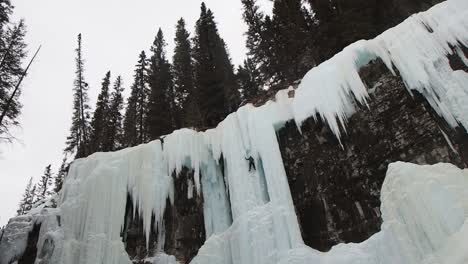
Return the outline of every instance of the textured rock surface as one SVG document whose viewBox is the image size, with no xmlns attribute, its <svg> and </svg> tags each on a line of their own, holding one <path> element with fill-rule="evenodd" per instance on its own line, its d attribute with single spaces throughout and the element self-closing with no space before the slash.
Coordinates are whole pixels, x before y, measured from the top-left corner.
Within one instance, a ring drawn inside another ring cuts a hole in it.
<svg viewBox="0 0 468 264">
<path fill-rule="evenodd" d="M 324 251 L 341 242 L 361 242 L 379 230 L 381 222 L 380 207 L 380 191 L 388 164 L 397 161 L 404 161 L 420 164 L 432 164 L 440 162 L 449 162 L 461 167 L 466 166 L 467 159 L 463 159 L 461 154 L 466 151 L 466 132 L 449 129 L 439 117 L 435 115 L 421 96 L 409 94 L 400 78 L 392 75 L 380 61 L 363 68 L 361 75 L 372 92 L 369 108 L 363 107 L 349 119 L 347 134 L 342 137 L 343 149 L 328 127 L 310 118 L 301 128 L 302 136 L 293 122 L 288 123 L 278 134 L 284 162 L 290 187 L 305 243 L 313 248 Z"/>
<path fill-rule="evenodd" d="M 165 214 L 166 240 L 165 245 L 165 253 L 175 256 L 180 263 L 189 263 L 196 254 L 205 241 L 205 231 L 203 207 L 203 200 L 202 196 L 197 195 L 194 185 L 193 172 L 183 168 L 183 172 L 174 179 L 175 188 L 174 205 L 167 207 Z"/>
<path fill-rule="evenodd" d="M 40 229 L 40 225 L 34 225 L 34 226 L 31 232 L 29 233 L 28 238 L 28 243 L 25 251 L 23 255 L 19 260 L 18 258 L 18 264 L 34 264 L 36 259 L 37 253 L 37 244 L 39 236 Z"/>
<path fill-rule="evenodd" d="M 184 168 L 180 175 L 176 177 L 173 173 L 175 190 L 173 206 L 168 199 L 164 216 L 165 237 L 164 246 L 164 253 L 175 256 L 180 263 L 188 263 L 197 254 L 198 250 L 203 244 L 205 240 L 205 234 L 203 208 L 203 198 L 197 194 L 193 184 L 193 172 Z M 157 230 L 152 229 L 150 233 L 149 252 L 146 247 L 146 241 L 143 230 L 143 223 L 138 214 L 133 218 L 133 204 L 129 198 L 127 202 L 126 225 L 123 235 L 127 251 L 129 255 L 134 262 L 143 264 L 146 257 L 155 255 L 157 253 Z"/>
</svg>

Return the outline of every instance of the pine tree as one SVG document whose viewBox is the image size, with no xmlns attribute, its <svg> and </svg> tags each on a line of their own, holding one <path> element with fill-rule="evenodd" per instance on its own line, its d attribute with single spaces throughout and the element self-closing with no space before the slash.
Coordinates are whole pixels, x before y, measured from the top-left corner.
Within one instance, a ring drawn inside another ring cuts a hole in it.
<svg viewBox="0 0 468 264">
<path fill-rule="evenodd" d="M 0 36 L 3 32 L 3 28 L 10 20 L 10 16 L 12 12 L 13 7 L 10 0 L 0 0 Z"/>
<path fill-rule="evenodd" d="M 19 207 L 17 211 L 17 215 L 23 215 L 29 211 L 32 207 L 33 199 L 34 201 L 33 182 L 32 184 L 33 179 L 32 176 L 29 180 L 24 192 L 23 196 L 19 204 Z"/>
<path fill-rule="evenodd" d="M 243 17 L 248 27 L 246 34 L 247 39 L 246 44 L 248 51 L 248 57 L 254 65 L 255 67 L 259 69 L 259 74 L 258 78 L 261 78 L 263 82 L 266 82 L 270 77 L 268 73 L 270 72 L 270 63 L 272 54 L 271 51 L 271 45 L 273 40 L 272 35 L 272 27 L 267 25 L 271 24 L 270 18 L 267 19 L 264 14 L 260 10 L 256 0 L 242 0 L 243 8 Z"/>
<path fill-rule="evenodd" d="M 43 200 L 48 196 L 52 194 L 50 188 L 52 184 L 52 182 L 51 165 L 47 165 L 45 169 L 43 174 L 40 179 L 38 186 L 37 193 L 37 200 L 39 201 Z"/>
<path fill-rule="evenodd" d="M 84 79 L 84 60 L 82 56 L 81 35 L 80 33 L 78 36 L 78 46 L 76 50 L 77 55 L 76 60 L 76 78 L 74 84 L 74 95 L 73 108 L 72 125 L 70 131 L 70 135 L 67 139 L 65 151 L 71 153 L 75 152 L 77 158 L 84 157 L 90 154 L 89 145 L 89 122 L 90 116 L 89 112 L 90 108 L 88 104 L 88 85 Z"/>
<path fill-rule="evenodd" d="M 11 11 L 11 7 L 8 1 L 0 1 L 0 112 L 3 118 L 0 123 L 0 140 L 10 140 L 12 136 L 9 131 L 10 128 L 19 124 L 18 119 L 22 106 L 19 100 L 21 89 L 13 94 L 19 80 L 24 73 L 22 65 L 23 61 L 26 56 L 26 45 L 24 40 L 26 29 L 23 19 L 19 23 L 10 25 L 8 22 Z M 12 100 L 9 104 L 10 97 L 12 97 Z"/>
<path fill-rule="evenodd" d="M 61 165 L 55 177 L 54 182 L 54 187 L 53 191 L 57 194 L 61 191 L 63 184 L 65 178 L 68 172 L 68 170 L 67 157 L 64 157 L 62 161 Z"/>
<path fill-rule="evenodd" d="M 109 119 L 109 91 L 111 74 L 109 70 L 103 79 L 101 91 L 98 97 L 93 117 L 91 123 L 91 127 L 90 148 L 92 152 L 105 151 L 104 143 L 107 139 L 108 134 L 107 130 L 108 126 L 107 124 Z"/>
<path fill-rule="evenodd" d="M 248 26 L 248 30 L 246 33 L 247 39 L 246 46 L 249 50 L 249 55 L 253 56 L 256 60 L 255 62 L 259 63 L 262 59 L 260 47 L 261 48 L 264 37 L 263 31 L 264 29 L 264 16 L 262 12 L 260 12 L 259 7 L 256 3 L 256 0 L 241 0 L 243 7 L 243 16 L 244 20 Z"/>
<path fill-rule="evenodd" d="M 166 42 L 165 42 L 162 30 L 160 28 L 151 48 L 152 56 L 150 60 L 149 73 L 150 96 L 149 105 L 149 110 L 147 118 L 148 131 L 150 139 L 153 140 L 161 136 L 169 133 L 176 127 L 175 123 L 176 123 L 174 112 L 175 106 L 172 75 L 171 72 L 171 66 L 166 58 L 165 51 Z"/>
<path fill-rule="evenodd" d="M 313 29 L 316 21 L 304 6 L 302 0 L 274 1 L 273 12 L 273 17 L 264 15 L 259 9 L 259 7 L 255 0 L 242 0 L 244 10 L 243 17 L 248 26 L 247 37 L 248 58 L 252 60 L 255 68 L 259 70 L 262 82 L 271 85 L 280 84 L 284 82 L 290 83 L 302 77 L 304 73 L 316 64 L 317 56 L 313 47 Z M 309 0 L 310 4 L 317 2 L 323 4 L 327 2 L 331 6 L 330 0 Z"/>
<path fill-rule="evenodd" d="M 38 194 L 37 184 L 34 184 L 31 190 L 31 196 L 30 200 L 31 208 L 39 201 L 40 201 Z"/>
<path fill-rule="evenodd" d="M 274 53 L 273 55 L 274 59 L 271 66 L 274 77 L 278 81 L 285 81 L 290 82 L 302 77 L 305 72 L 314 66 L 314 60 L 308 54 L 310 48 L 308 38 L 310 34 L 310 29 L 307 20 L 308 14 L 303 7 L 301 0 L 291 0 L 287 1 L 275 1 L 273 8 L 272 28 L 274 35 L 274 41 L 272 42 Z"/>
<path fill-rule="evenodd" d="M 122 81 L 121 76 L 118 76 L 114 84 L 113 90 L 111 94 L 109 105 L 109 110 L 107 120 L 106 137 L 105 135 L 103 149 L 105 151 L 114 151 L 122 147 L 122 139 L 123 135 L 122 122 L 123 117 L 121 112 L 123 108 L 123 98 L 122 93 L 124 89 L 122 86 Z"/>
<path fill-rule="evenodd" d="M 196 87 L 199 94 L 199 103 L 204 125 L 210 127 L 216 126 L 229 113 L 233 111 L 238 107 L 239 99 L 238 87 L 228 53 L 224 42 L 219 35 L 213 14 L 202 2 L 200 17 L 196 23 L 196 34 L 194 40 L 194 67 Z"/>
<path fill-rule="evenodd" d="M 201 117 L 198 104 L 197 96 L 194 84 L 194 79 L 192 55 L 192 49 L 190 41 L 190 35 L 186 29 L 184 20 L 182 17 L 178 22 L 176 27 L 175 46 L 173 59 L 174 85 L 176 108 L 178 119 L 180 120 L 179 127 L 189 126 L 192 127 L 199 127 L 201 124 Z"/>
<path fill-rule="evenodd" d="M 260 71 L 256 67 L 252 59 L 246 59 L 243 66 L 239 66 L 237 73 L 237 77 L 242 91 L 242 99 L 245 101 L 251 100 L 257 96 L 262 92 L 261 85 L 262 87 L 262 81 L 260 75 Z"/>
<path fill-rule="evenodd" d="M 136 66 L 134 77 L 134 82 L 131 88 L 131 94 L 128 100 L 124 118 L 123 131 L 124 136 L 123 141 L 123 145 L 126 147 L 134 146 L 146 142 L 148 138 L 146 125 L 148 102 L 149 93 L 147 72 L 148 68 L 146 55 L 144 51 L 141 51 L 138 62 Z"/>
<path fill-rule="evenodd" d="M 335 7 L 335 0 L 331 1 L 332 0 L 308 0 L 309 3 L 311 7 L 314 11 L 316 17 L 319 21 L 323 23 L 330 20 L 333 16 L 335 14 L 334 9 L 335 11 L 334 5 Z"/>
</svg>

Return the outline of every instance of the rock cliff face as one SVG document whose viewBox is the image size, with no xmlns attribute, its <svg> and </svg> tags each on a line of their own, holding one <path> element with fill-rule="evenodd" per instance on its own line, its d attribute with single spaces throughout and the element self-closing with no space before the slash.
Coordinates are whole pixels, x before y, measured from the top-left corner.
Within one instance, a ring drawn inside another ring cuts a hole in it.
<svg viewBox="0 0 468 264">
<path fill-rule="evenodd" d="M 23 255 L 19 258 L 18 263 L 19 264 L 30 264 L 28 263 L 34 264 L 37 256 L 37 245 L 39 236 L 40 226 L 41 225 L 34 225 L 32 230 L 29 234 L 28 237 L 28 241 L 26 249 Z"/>
<path fill-rule="evenodd" d="M 193 183 L 193 171 L 184 168 L 180 175 L 173 174 L 175 189 L 173 206 L 168 199 L 166 204 L 166 208 L 164 216 L 164 224 L 165 240 L 163 245 L 157 243 L 159 230 L 152 229 L 150 233 L 149 246 L 149 252 L 146 247 L 146 240 L 144 236 L 143 223 L 138 213 L 133 218 L 133 203 L 130 198 L 127 199 L 126 222 L 122 236 L 126 246 L 126 250 L 135 263 L 145 264 L 145 258 L 156 254 L 159 248 L 164 250 L 166 254 L 173 255 L 181 263 L 188 263 L 197 254 L 198 250 L 203 244 L 205 240 L 205 230 L 203 208 L 203 201 L 202 197 L 197 195 Z M 154 227 L 154 219 L 152 225 Z"/>
<path fill-rule="evenodd" d="M 465 168 L 468 163 L 466 153 L 468 145 L 466 145 L 467 136 L 465 131 L 458 132 L 451 129 L 431 109 L 424 98 L 416 94 L 411 95 L 405 87 L 401 79 L 392 75 L 380 61 L 372 63 L 361 71 L 361 77 L 372 90 L 369 107 L 363 107 L 349 119 L 347 134 L 341 138 L 342 148 L 330 129 L 322 123 L 310 119 L 301 126 L 302 136 L 294 123 L 288 123 L 278 134 L 281 149 L 290 187 L 305 243 L 313 248 L 324 251 L 341 242 L 361 242 L 380 230 L 381 221 L 380 208 L 380 192 L 388 164 L 397 161 L 405 161 L 417 164 L 434 164 L 440 162 L 449 162 Z"/>
<path fill-rule="evenodd" d="M 327 251 L 334 245 L 344 242 L 362 242 L 380 230 L 382 222 L 380 211 L 380 194 L 388 164 L 397 161 L 404 161 L 419 164 L 451 163 L 463 168 L 468 165 L 468 134 L 460 128 L 456 130 L 452 129 L 435 113 L 422 96 L 409 93 L 400 77 L 392 75 L 381 61 L 375 61 L 362 69 L 360 75 L 372 92 L 368 107 L 364 106 L 349 119 L 347 134 L 341 138 L 341 144 L 326 125 L 312 118 L 305 122 L 299 131 L 294 122 L 289 122 L 278 133 L 278 139 L 296 211 L 305 243 L 316 250 Z M 185 196 L 175 197 L 175 205 L 166 211 L 165 221 L 166 233 L 165 252 L 175 256 L 182 263 L 187 263 L 194 257 L 204 241 L 203 216 L 203 202 L 198 198 L 189 199 Z M 143 234 L 141 226 L 139 232 L 134 232 L 140 242 L 141 254 L 135 254 L 134 246 L 127 247 L 129 253 L 137 259 L 143 258 L 146 254 Z M 185 179 L 190 173 L 185 169 L 182 176 L 175 178 L 176 193 L 185 194 L 188 190 L 187 182 L 177 179 Z M 465 65 L 453 59 L 452 66 L 456 69 L 468 70 Z"/>
</svg>

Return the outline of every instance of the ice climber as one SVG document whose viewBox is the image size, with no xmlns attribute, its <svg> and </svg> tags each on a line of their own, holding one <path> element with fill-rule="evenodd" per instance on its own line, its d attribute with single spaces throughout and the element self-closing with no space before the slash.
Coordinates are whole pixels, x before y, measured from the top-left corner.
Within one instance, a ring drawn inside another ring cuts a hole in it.
<svg viewBox="0 0 468 264">
<path fill-rule="evenodd" d="M 249 160 L 249 173 L 252 169 L 252 167 L 255 171 L 256 169 L 256 168 L 254 160 L 251 155 L 249 158 L 245 158 L 248 162 Z"/>
</svg>

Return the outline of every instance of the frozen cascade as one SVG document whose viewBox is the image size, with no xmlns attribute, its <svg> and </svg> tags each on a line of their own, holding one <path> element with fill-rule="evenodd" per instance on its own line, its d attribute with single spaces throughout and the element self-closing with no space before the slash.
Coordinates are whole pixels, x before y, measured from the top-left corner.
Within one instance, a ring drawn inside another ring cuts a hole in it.
<svg viewBox="0 0 468 264">
<path fill-rule="evenodd" d="M 191 263 L 197 264 L 317 263 L 467 263 L 468 257 L 463 247 L 468 236 L 468 173 L 446 164 L 425 166 L 397 163 L 390 165 L 382 192 L 382 210 L 384 222 L 382 230 L 361 244 L 336 245 L 329 253 L 322 253 L 305 246 L 302 239 L 275 132 L 288 121 L 295 120 L 298 125 L 311 116 L 323 118 L 338 138 L 346 126 L 346 121 L 358 105 L 366 105 L 369 92 L 358 75 L 359 68 L 379 57 L 393 73 L 398 71 L 410 91 L 417 91 L 427 98 L 432 107 L 454 127 L 460 124 L 468 129 L 468 74 L 462 71 L 454 71 L 449 67 L 447 55 L 456 52 L 466 64 L 467 59 L 459 49 L 461 45 L 468 46 L 468 2 L 464 0 L 449 0 L 431 8 L 427 12 L 414 15 L 398 26 L 385 32 L 373 40 L 356 42 L 329 60 L 311 70 L 303 79 L 293 99 L 291 95 L 292 88 L 278 92 L 275 99 L 260 107 L 247 105 L 230 115 L 214 129 L 202 132 L 185 129 L 176 131 L 160 140 L 112 153 L 97 153 L 73 163 L 63 188 L 58 208 L 42 216 L 36 213 L 25 218 L 17 218 L 10 226 L 12 233 L 24 238 L 24 234 L 16 231 L 15 226 L 30 226 L 31 219 L 42 219 L 39 247 L 47 247 L 47 239 L 52 239 L 56 248 L 50 262 L 59 264 L 98 263 L 131 263 L 120 237 L 124 224 L 127 193 L 131 195 L 134 210 L 142 217 L 147 244 L 151 229 L 157 230 L 159 254 L 150 261 L 173 263 L 175 257 L 164 255 L 164 214 L 167 198 L 173 204 L 175 190 L 172 175 L 178 176 L 184 166 L 195 171 L 192 192 L 186 195 L 203 195 L 205 226 L 207 240 Z M 20 243 L 17 251 L 5 250 L 10 255 L 0 252 L 0 264 L 8 263 L 14 254 L 21 254 L 24 245 Z M 256 161 L 257 170 L 249 170 L 249 157 Z M 61 215 L 61 227 L 56 219 Z M 13 248 L 2 243 L 1 247 Z"/>
<path fill-rule="evenodd" d="M 386 178 L 382 188 L 381 197 L 382 204 L 381 209 L 384 222 L 381 231 L 362 243 L 356 244 L 341 244 L 334 247 L 328 253 L 321 253 L 306 247 L 293 249 L 278 263 L 303 264 L 310 263 L 319 264 L 323 263 L 344 264 L 390 264 L 399 263 L 406 264 L 421 263 L 428 264 L 439 263 L 462 264 L 468 262 L 468 254 L 466 250 L 468 239 L 468 169 L 462 170 L 451 164 L 442 164 L 421 166 L 408 163 L 398 162 L 389 165 Z"/>
<path fill-rule="evenodd" d="M 49 207 L 55 202 L 56 197 L 53 196 L 34 208 L 26 215 L 14 217 L 9 222 L 5 229 L 0 245 L 0 264 L 7 264 L 11 263 L 11 260 L 23 255 L 28 245 L 29 233 L 40 226 L 38 241 L 36 245 L 38 252 L 43 252 L 43 254 L 37 254 L 37 260 L 39 264 L 42 258 L 50 258 L 53 263 L 59 263 L 59 259 L 61 250 L 61 246 L 63 239 L 63 232 L 58 223 L 58 216 L 60 213 L 60 209 L 50 208 L 44 208 Z M 49 250 L 52 243 L 55 245 L 55 249 Z M 53 251 L 55 256 L 51 256 Z"/>
<path fill-rule="evenodd" d="M 342 131 L 346 129 L 346 119 L 354 112 L 356 103 L 365 104 L 369 98 L 368 91 L 359 76 L 358 72 L 361 67 L 367 64 L 373 59 L 380 58 L 394 74 L 397 69 L 410 92 L 417 91 L 423 95 L 437 112 L 441 116 L 453 127 L 461 125 L 468 129 L 468 75 L 461 70 L 453 71 L 450 66 L 447 56 L 454 53 L 461 57 L 462 61 L 467 64 L 468 60 L 459 49 L 461 45 L 468 47 L 468 1 L 462 0 L 449 0 L 433 7 L 428 11 L 413 15 L 397 26 L 386 31 L 372 40 L 362 40 L 352 44 L 329 60 L 309 71 L 303 79 L 296 93 L 296 98 L 293 103 L 294 117 L 298 125 L 308 118 L 317 115 L 324 119 L 339 140 Z"/>
<path fill-rule="evenodd" d="M 74 161 L 64 185 L 59 208 L 62 216 L 63 241 L 59 243 L 61 248 L 60 263 L 130 263 L 121 239 L 121 232 L 123 228 L 127 194 L 131 195 L 135 210 L 142 216 L 147 245 L 151 228 L 157 229 L 159 253 L 163 250 L 164 233 L 163 218 L 167 198 L 173 203 L 174 191 L 172 174 L 177 175 L 186 167 L 194 170 L 194 195 L 204 195 L 205 226 L 207 237 L 220 235 L 235 222 L 242 222 L 253 212 L 265 210 L 270 212 L 264 218 L 267 225 L 259 230 L 259 234 L 249 233 L 246 226 L 242 226 L 247 239 L 254 240 L 254 235 L 271 236 L 271 242 L 258 244 L 265 247 L 264 254 L 253 255 L 252 248 L 241 239 L 229 241 L 229 246 L 243 255 L 244 263 L 248 263 L 252 257 L 261 258 L 272 248 L 279 250 L 289 249 L 302 244 L 300 233 L 275 133 L 275 127 L 279 127 L 292 118 L 291 101 L 286 90 L 278 93 L 276 101 L 259 108 L 248 106 L 231 115 L 216 128 L 205 132 L 197 132 L 187 129 L 178 130 L 164 138 L 163 142 L 157 141 L 112 153 L 96 153 L 87 158 Z M 249 164 L 245 159 L 252 156 L 260 166 L 257 170 L 249 170 Z M 219 163 L 222 158 L 224 165 L 224 177 Z M 237 256 L 231 253 L 232 258 L 227 262 L 236 262 Z M 153 228 L 151 225 L 153 215 L 155 220 Z"/>
</svg>

